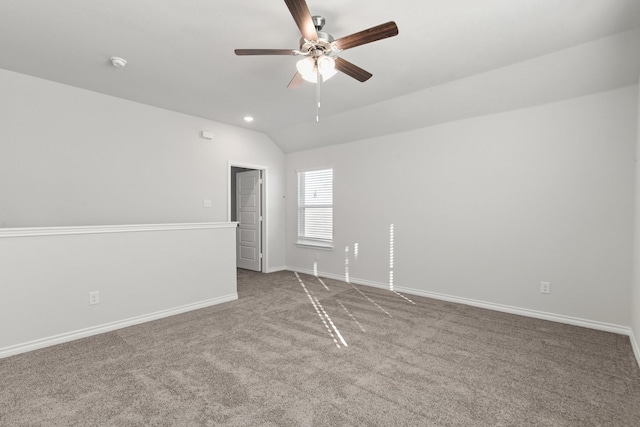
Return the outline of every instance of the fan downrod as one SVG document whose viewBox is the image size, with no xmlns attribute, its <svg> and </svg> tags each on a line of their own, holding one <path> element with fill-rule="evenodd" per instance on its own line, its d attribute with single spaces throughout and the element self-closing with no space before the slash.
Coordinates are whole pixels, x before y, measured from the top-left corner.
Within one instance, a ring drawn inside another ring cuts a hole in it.
<svg viewBox="0 0 640 427">
<path fill-rule="evenodd" d="M 325 18 L 321 16 L 317 15 L 311 17 L 314 25 L 316 29 L 316 31 L 321 31 L 324 26 L 326 22 Z"/>
</svg>

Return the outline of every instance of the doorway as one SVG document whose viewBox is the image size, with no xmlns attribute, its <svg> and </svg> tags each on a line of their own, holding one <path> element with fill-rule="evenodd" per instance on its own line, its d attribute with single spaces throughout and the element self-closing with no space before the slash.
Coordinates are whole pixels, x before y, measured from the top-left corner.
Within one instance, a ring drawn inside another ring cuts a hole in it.
<svg viewBox="0 0 640 427">
<path fill-rule="evenodd" d="M 240 268 L 256 271 L 263 271 L 265 254 L 263 242 L 264 238 L 265 211 L 264 206 L 265 199 L 264 194 L 265 190 L 264 181 L 265 169 L 259 167 L 235 164 L 230 163 L 229 182 L 229 220 L 239 222 L 236 234 L 236 266 Z"/>
</svg>

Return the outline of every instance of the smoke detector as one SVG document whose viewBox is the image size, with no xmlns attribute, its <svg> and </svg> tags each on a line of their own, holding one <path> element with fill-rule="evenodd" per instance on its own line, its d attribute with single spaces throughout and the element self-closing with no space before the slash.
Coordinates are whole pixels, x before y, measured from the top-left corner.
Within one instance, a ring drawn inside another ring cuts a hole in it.
<svg viewBox="0 0 640 427">
<path fill-rule="evenodd" d="M 118 57 L 114 57 L 116 56 L 112 57 L 111 56 L 110 60 L 113 66 L 117 68 L 122 68 L 126 66 L 127 62 L 125 59 Z"/>
</svg>

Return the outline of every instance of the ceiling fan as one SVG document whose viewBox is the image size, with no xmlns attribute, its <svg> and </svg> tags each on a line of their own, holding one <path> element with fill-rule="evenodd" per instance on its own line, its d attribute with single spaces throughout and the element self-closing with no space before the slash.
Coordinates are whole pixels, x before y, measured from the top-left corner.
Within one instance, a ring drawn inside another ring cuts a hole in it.
<svg viewBox="0 0 640 427">
<path fill-rule="evenodd" d="M 305 56 L 296 65 L 297 71 L 287 86 L 292 89 L 300 86 L 304 80 L 317 83 L 317 111 L 316 120 L 319 121 L 320 94 L 320 83 L 327 80 L 339 71 L 361 82 L 365 81 L 372 77 L 372 74 L 350 62 L 334 55 L 341 51 L 386 38 L 398 35 L 397 25 L 392 21 L 346 36 L 336 39 L 330 34 L 322 31 L 326 20 L 322 16 L 311 16 L 305 0 L 284 0 L 302 35 L 299 45 L 299 49 L 235 49 L 235 55 L 284 55 Z"/>
</svg>

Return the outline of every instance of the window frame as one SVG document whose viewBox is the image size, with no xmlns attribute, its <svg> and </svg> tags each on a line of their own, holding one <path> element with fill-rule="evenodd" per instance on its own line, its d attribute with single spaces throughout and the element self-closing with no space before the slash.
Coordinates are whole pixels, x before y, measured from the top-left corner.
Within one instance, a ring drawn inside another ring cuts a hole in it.
<svg viewBox="0 0 640 427">
<path fill-rule="evenodd" d="M 296 228 L 296 245 L 302 247 L 311 247 L 319 249 L 333 250 L 334 235 L 333 231 L 334 220 L 333 216 L 334 212 L 333 207 L 334 175 L 334 169 L 331 165 L 326 167 L 322 167 L 306 169 L 300 169 L 296 170 L 296 217 L 297 221 Z M 306 186 L 306 174 L 312 172 L 328 171 L 331 170 L 331 205 L 321 204 L 316 205 L 303 203 L 303 191 L 301 188 L 301 177 L 304 173 L 305 179 L 304 183 Z M 316 208 L 331 208 L 331 239 L 320 239 L 306 236 L 304 229 L 304 210 Z"/>
</svg>

